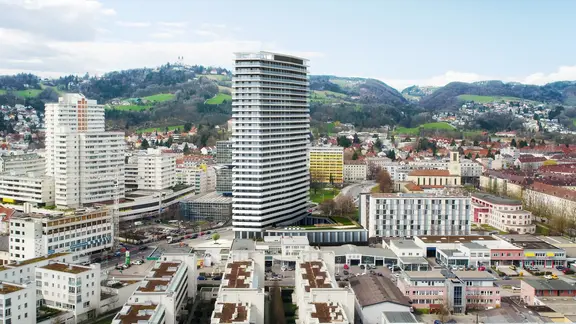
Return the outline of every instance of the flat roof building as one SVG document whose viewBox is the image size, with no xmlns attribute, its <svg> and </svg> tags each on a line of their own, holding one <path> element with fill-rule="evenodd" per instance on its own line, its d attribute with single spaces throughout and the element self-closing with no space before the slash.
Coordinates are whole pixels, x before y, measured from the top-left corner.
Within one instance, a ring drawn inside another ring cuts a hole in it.
<svg viewBox="0 0 576 324">
<path fill-rule="evenodd" d="M 216 192 L 211 192 L 198 196 L 194 196 L 180 202 L 180 206 L 184 218 L 191 221 L 200 221 L 221 222 L 225 223 L 230 221 L 232 216 L 232 209 L 233 199 L 229 196 L 224 196 Z"/>
</svg>

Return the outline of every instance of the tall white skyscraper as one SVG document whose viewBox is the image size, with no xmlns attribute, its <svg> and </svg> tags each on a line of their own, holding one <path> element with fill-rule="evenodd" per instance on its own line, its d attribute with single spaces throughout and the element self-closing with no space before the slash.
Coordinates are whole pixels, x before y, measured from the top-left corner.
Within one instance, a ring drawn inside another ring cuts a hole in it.
<svg viewBox="0 0 576 324">
<path fill-rule="evenodd" d="M 237 237 L 248 238 L 261 236 L 263 229 L 277 225 L 287 225 L 299 221 L 307 215 L 307 207 L 309 196 L 309 172 L 307 162 L 307 148 L 309 144 L 310 127 L 309 122 L 309 88 L 307 60 L 291 56 L 266 52 L 256 53 L 237 53 L 235 60 L 235 73 L 233 79 L 233 100 L 232 107 L 234 123 L 232 136 L 233 162 L 233 226 Z"/>
<path fill-rule="evenodd" d="M 45 114 L 46 132 L 46 174 L 54 178 L 55 186 L 55 205 L 60 206 L 65 206 L 73 208 L 92 203 L 114 200 L 115 189 L 115 181 L 119 182 L 118 191 L 122 199 L 124 192 L 124 132 L 105 132 L 104 106 L 97 104 L 96 100 L 88 100 L 81 94 L 65 94 L 58 103 L 46 104 Z"/>
</svg>

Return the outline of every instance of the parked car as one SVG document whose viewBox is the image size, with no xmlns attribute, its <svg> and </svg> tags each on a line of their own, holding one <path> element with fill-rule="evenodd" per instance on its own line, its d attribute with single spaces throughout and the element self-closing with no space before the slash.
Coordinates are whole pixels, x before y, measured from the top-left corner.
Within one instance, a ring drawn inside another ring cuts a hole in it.
<svg viewBox="0 0 576 324">
<path fill-rule="evenodd" d="M 360 269 L 364 270 L 366 267 L 365 265 L 360 265 Z"/>
<path fill-rule="evenodd" d="M 135 265 L 140 265 L 144 263 L 143 260 L 135 260 L 137 261 L 133 261 L 132 264 Z"/>
<path fill-rule="evenodd" d="M 349 275 L 349 272 L 346 270 L 344 270 L 343 273 L 345 275 Z"/>
<path fill-rule="evenodd" d="M 502 280 L 510 280 L 510 277 L 508 276 L 504 276 L 503 275 Z"/>
<path fill-rule="evenodd" d="M 572 274 L 573 274 L 576 272 L 571 269 L 567 268 L 563 269 L 565 270 L 562 270 L 563 273 L 567 275 Z"/>
<path fill-rule="evenodd" d="M 562 271 L 566 268 L 564 266 L 560 265 L 559 265 L 555 267 L 558 271 Z"/>
<path fill-rule="evenodd" d="M 205 278 L 207 277 L 202 276 L 198 276 L 197 279 L 198 280 L 202 281 L 207 279 Z"/>
<path fill-rule="evenodd" d="M 515 265 L 511 265 L 509 268 L 512 270 L 516 270 L 517 269 Z"/>
<path fill-rule="evenodd" d="M 217 281 L 222 280 L 222 276 L 218 275 L 220 276 L 216 276 L 212 278 L 212 280 L 216 280 Z"/>
<path fill-rule="evenodd" d="M 558 279 L 558 276 L 554 274 L 550 275 L 545 275 L 544 278 L 550 280 L 554 280 Z"/>
<path fill-rule="evenodd" d="M 149 247 L 147 246 L 141 246 L 140 245 L 139 250 L 145 250 Z"/>
<path fill-rule="evenodd" d="M 478 267 L 478 271 L 484 271 L 487 269 L 483 266 L 479 266 L 481 267 Z"/>
</svg>

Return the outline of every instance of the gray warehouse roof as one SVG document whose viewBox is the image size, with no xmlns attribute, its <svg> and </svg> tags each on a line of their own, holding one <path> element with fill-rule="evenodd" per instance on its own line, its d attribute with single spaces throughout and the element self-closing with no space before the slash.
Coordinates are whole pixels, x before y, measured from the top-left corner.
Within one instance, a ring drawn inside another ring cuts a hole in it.
<svg viewBox="0 0 576 324">
<path fill-rule="evenodd" d="M 368 246 L 357 246 L 349 244 L 345 244 L 347 245 L 337 246 L 323 247 L 320 249 L 328 251 L 333 251 L 336 256 L 340 256 L 348 254 L 359 254 L 367 256 L 372 256 L 390 258 L 398 258 L 392 251 L 388 249 L 367 247 Z"/>
<path fill-rule="evenodd" d="M 193 202 L 191 201 L 198 203 L 207 203 L 228 204 L 232 204 L 232 197 L 226 197 L 221 195 L 216 192 L 212 192 L 197 196 L 191 197 L 188 201 Z"/>
<path fill-rule="evenodd" d="M 534 279 L 525 279 L 524 282 L 537 290 L 558 290 L 562 291 L 571 290 L 575 290 L 575 286 L 572 285 L 562 280 L 556 280 Z"/>
</svg>

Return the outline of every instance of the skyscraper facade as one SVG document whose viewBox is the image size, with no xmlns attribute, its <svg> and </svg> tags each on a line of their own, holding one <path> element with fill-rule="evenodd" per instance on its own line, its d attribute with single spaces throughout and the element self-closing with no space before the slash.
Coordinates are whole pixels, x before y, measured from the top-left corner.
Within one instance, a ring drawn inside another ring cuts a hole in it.
<svg viewBox="0 0 576 324">
<path fill-rule="evenodd" d="M 235 60 L 235 71 L 233 79 L 233 99 L 232 108 L 234 123 L 232 136 L 233 188 L 233 225 L 236 237 L 245 238 L 260 237 L 264 229 L 275 226 L 293 224 L 306 216 L 309 196 L 309 172 L 307 164 L 307 151 L 310 131 L 309 118 L 309 88 L 307 60 L 297 57 L 266 52 L 256 53 L 237 53 Z"/>
<path fill-rule="evenodd" d="M 116 192 L 122 197 L 124 196 L 124 157 L 125 147 L 124 134 L 120 132 L 106 132 L 105 127 L 104 106 L 97 104 L 96 100 L 89 100 L 79 94 L 65 94 L 57 103 L 47 104 L 45 109 L 46 127 L 46 172 L 48 176 L 53 177 L 55 185 L 55 205 L 73 208 L 88 204 L 113 200 Z M 118 188 L 114 187 L 118 180 Z"/>
</svg>

